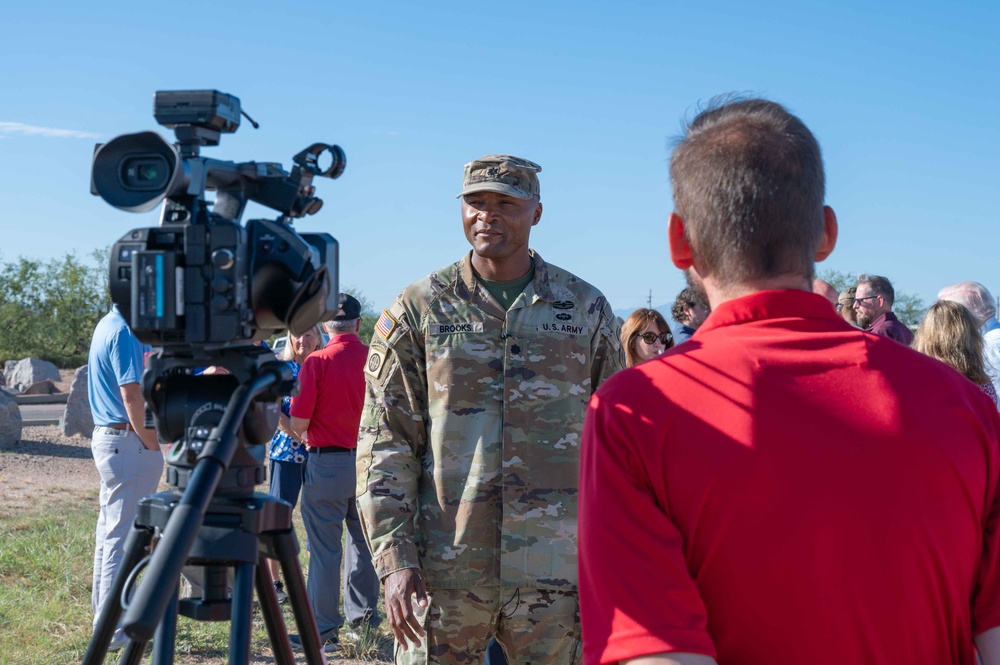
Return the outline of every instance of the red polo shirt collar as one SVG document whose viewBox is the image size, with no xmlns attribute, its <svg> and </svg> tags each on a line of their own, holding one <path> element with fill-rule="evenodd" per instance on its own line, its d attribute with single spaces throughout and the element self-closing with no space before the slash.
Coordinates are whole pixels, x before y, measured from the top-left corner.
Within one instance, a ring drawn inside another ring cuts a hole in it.
<svg viewBox="0 0 1000 665">
<path fill-rule="evenodd" d="M 824 319 L 834 322 L 838 321 L 847 326 L 833 308 L 827 299 L 810 291 L 791 289 L 761 291 L 724 302 L 714 309 L 705 321 L 694 334 L 693 340 L 719 328 L 762 320 L 785 319 Z"/>
</svg>

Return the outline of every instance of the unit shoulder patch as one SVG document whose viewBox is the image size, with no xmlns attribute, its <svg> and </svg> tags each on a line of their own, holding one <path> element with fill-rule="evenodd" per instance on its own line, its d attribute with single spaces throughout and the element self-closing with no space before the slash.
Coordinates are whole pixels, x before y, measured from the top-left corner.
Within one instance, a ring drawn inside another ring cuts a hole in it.
<svg viewBox="0 0 1000 665">
<path fill-rule="evenodd" d="M 369 349 L 369 351 L 365 366 L 365 373 L 371 380 L 372 384 L 379 385 L 385 374 L 387 365 L 389 365 L 388 358 L 388 348 L 378 344 L 373 344 Z"/>
</svg>

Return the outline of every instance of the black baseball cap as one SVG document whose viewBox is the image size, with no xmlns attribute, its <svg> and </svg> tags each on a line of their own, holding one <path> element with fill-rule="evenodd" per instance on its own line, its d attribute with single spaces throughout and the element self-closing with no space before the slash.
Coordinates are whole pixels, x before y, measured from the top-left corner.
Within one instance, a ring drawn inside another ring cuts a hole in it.
<svg viewBox="0 0 1000 665">
<path fill-rule="evenodd" d="M 360 318 L 361 314 L 361 306 L 359 301 L 349 294 L 341 293 L 338 299 L 339 308 L 332 320 L 351 320 Z"/>
</svg>

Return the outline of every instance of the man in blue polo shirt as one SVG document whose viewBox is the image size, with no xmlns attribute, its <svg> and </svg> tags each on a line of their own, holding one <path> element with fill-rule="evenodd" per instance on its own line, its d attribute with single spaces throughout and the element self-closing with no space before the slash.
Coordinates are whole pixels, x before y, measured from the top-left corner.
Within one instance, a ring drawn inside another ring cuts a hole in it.
<svg viewBox="0 0 1000 665">
<path fill-rule="evenodd" d="M 92 604 L 96 622 L 106 602 L 118 602 L 107 597 L 123 556 L 126 536 L 136 516 L 138 501 L 156 490 L 163 468 L 163 459 L 155 431 L 144 427 L 144 402 L 140 387 L 145 352 L 150 348 L 140 343 L 117 308 L 113 308 L 97 325 L 91 342 L 88 365 L 88 392 L 94 424 L 92 452 L 101 479 L 93 577 Z M 125 639 L 119 624 L 109 648 L 121 648 Z"/>
</svg>

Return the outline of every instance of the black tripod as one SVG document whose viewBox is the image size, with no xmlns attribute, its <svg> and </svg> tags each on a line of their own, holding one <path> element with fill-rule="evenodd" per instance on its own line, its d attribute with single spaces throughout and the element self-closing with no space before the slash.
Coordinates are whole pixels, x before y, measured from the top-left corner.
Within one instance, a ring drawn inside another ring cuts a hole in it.
<svg viewBox="0 0 1000 665">
<path fill-rule="evenodd" d="M 263 558 L 278 559 L 288 590 L 289 600 L 309 665 L 324 663 L 319 635 L 308 602 L 291 521 L 291 505 L 251 489 L 264 478 L 262 465 L 247 454 L 239 435 L 268 430 L 245 416 L 255 398 L 272 403 L 291 386 L 290 370 L 284 363 L 264 362 L 261 354 L 240 349 L 211 358 L 231 372 L 222 377 L 190 377 L 190 360 L 155 355 L 143 378 L 146 400 L 153 408 L 161 435 L 177 442 L 169 453 L 168 484 L 187 488 L 159 493 L 140 501 L 138 515 L 125 543 L 125 554 L 83 660 L 84 665 L 102 664 L 124 608 L 117 600 L 131 587 L 148 554 L 148 568 L 125 612 L 123 629 L 129 639 L 120 663 L 135 665 L 143 658 L 148 641 L 154 637 L 154 665 L 172 665 L 178 613 L 202 621 L 230 621 L 229 664 L 234 665 L 249 663 L 253 590 L 255 586 L 277 665 L 295 664 L 270 571 Z M 185 564 L 205 568 L 204 593 L 200 599 L 179 599 L 179 579 Z M 224 408 L 215 398 L 237 385 Z M 232 596 L 228 596 L 229 569 L 233 570 Z M 170 422 L 181 422 L 180 436 Z M 220 414 L 216 427 L 209 421 Z M 237 451 L 237 463 L 230 465 Z"/>
</svg>

